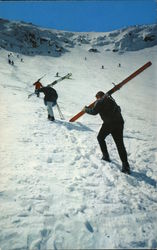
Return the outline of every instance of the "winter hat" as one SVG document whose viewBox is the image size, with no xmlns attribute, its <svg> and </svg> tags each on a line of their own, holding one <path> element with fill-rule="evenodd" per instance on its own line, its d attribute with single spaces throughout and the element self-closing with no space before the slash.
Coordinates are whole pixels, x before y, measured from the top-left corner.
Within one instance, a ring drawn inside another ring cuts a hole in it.
<svg viewBox="0 0 157 250">
<path fill-rule="evenodd" d="M 97 91 L 96 97 L 98 98 L 99 97 L 100 98 L 104 96 L 106 94 L 104 92 L 100 91 L 98 93 Z"/>
</svg>

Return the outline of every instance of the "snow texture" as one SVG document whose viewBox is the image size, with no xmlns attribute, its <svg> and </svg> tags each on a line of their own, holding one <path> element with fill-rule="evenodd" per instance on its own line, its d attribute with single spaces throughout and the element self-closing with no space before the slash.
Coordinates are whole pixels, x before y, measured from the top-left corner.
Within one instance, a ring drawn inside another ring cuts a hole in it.
<svg viewBox="0 0 157 250">
<path fill-rule="evenodd" d="M 0 180 L 0 250 L 21 250 L 80 249 L 125 249 L 157 248 L 157 194 L 156 190 L 157 174 L 157 94 L 156 71 L 157 66 L 156 25 L 134 27 L 109 33 L 70 33 L 62 31 L 45 30 L 30 24 L 11 22 L 0 19 L 0 47 L 0 67 L 1 71 L 0 90 L 1 94 L 0 103 L 0 159 L 1 163 Z M 113 87 L 112 82 L 116 84 L 120 82 L 148 61 L 153 64 L 112 96 L 121 107 L 125 122 L 124 139 L 131 169 L 131 176 L 121 173 L 121 163 L 112 137 L 108 136 L 106 140 L 112 162 L 108 163 L 101 161 L 101 154 L 96 137 L 102 122 L 99 116 L 83 115 L 75 124 L 67 121 L 86 105 L 94 101 L 95 95 L 99 90 L 106 92 Z M 56 80 L 56 71 L 61 77 L 72 71 L 72 78 L 58 83 L 55 87 L 59 95 L 58 104 L 66 120 L 61 120 L 57 108 L 54 108 L 55 122 L 47 121 L 47 111 L 43 101 L 43 94 L 38 98 L 34 95 L 28 99 L 28 95 L 34 91 L 33 83 L 44 74 L 47 74 L 41 81 L 44 86 Z M 38 39 L 28 43 L 26 31 L 31 34 L 38 34 Z M 128 32 L 135 38 L 134 42 L 128 43 Z M 14 61 L 14 65 L 8 64 L 8 56 L 11 52 L 10 58 Z M 97 48 L 99 53 L 89 52 L 89 48 Z M 154 40 L 142 41 L 146 36 Z M 113 42 L 116 49 L 118 53 L 113 53 Z M 53 44 L 49 53 L 48 43 Z M 56 51 L 57 45 L 62 51 Z M 40 45 L 33 48 L 31 44 Z"/>
</svg>

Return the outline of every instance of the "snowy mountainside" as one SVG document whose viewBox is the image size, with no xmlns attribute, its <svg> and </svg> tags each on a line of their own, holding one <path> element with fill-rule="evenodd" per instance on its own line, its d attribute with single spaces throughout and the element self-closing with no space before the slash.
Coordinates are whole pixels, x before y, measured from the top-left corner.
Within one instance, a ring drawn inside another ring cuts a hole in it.
<svg viewBox="0 0 157 250">
<path fill-rule="evenodd" d="M 69 51 L 70 48 L 73 48 L 78 45 L 81 46 L 87 45 L 86 49 L 90 50 L 95 49 L 95 51 L 104 50 L 116 52 L 135 51 L 150 47 L 157 45 L 157 25 L 147 25 L 135 26 L 128 28 L 123 28 L 123 29 L 110 32 L 98 33 L 98 34 L 93 32 L 89 33 L 85 33 L 67 32 L 48 29 L 41 28 L 30 23 L 7 21 L 9 20 L 0 19 L 0 47 L 1 47 L 10 51 L 30 55 L 41 54 L 47 55 L 54 56 L 58 57 L 64 53 Z"/>
<path fill-rule="evenodd" d="M 0 161 L 1 165 L 0 176 L 0 249 L 5 250 L 24 250 L 95 249 L 157 249 L 157 243 L 156 235 L 157 229 L 157 139 L 157 107 L 156 103 L 157 97 L 156 71 L 157 65 L 157 45 L 137 51 L 124 51 L 124 53 L 113 53 L 113 51 L 106 51 L 103 46 L 99 46 L 100 53 L 89 53 L 89 49 L 105 34 L 99 33 L 86 34 L 83 46 L 77 39 L 83 34 L 71 33 L 63 32 L 55 31 L 62 40 L 66 37 L 75 44 L 68 48 L 69 53 L 55 54 L 48 57 L 46 45 L 42 44 L 43 55 L 38 49 L 36 55 L 19 52 L 19 43 L 15 41 L 14 50 L 9 49 L 12 54 L 14 65 L 8 63 L 8 48 L 0 48 L 0 72 L 1 76 L 0 85 Z M 131 170 L 130 176 L 121 173 L 121 164 L 116 147 L 111 136 L 106 139 L 112 163 L 106 163 L 101 160 L 102 155 L 97 140 L 97 135 L 102 123 L 99 116 L 84 115 L 75 123 L 68 122 L 70 118 L 95 99 L 95 94 L 100 90 L 107 91 L 113 87 L 113 83 L 120 82 L 148 61 L 152 61 L 152 66 L 147 69 L 114 94 L 113 97 L 120 106 L 125 121 L 124 138 Z M 54 108 L 56 122 L 50 122 L 47 118 L 47 110 L 43 102 L 43 94 L 38 99 L 35 95 L 28 99 L 28 95 L 34 92 L 33 83 L 44 74 L 47 74 L 40 82 L 45 86 L 55 80 L 56 71 L 62 76 L 72 71 L 72 77 L 53 86 L 59 94 L 58 103 L 66 120 L 61 120 L 56 106 Z M 23 51 L 32 51 L 31 43 L 24 43 Z M 14 31 L 4 29 L 3 34 Z M 25 27 L 29 24 L 21 24 Z"/>
</svg>

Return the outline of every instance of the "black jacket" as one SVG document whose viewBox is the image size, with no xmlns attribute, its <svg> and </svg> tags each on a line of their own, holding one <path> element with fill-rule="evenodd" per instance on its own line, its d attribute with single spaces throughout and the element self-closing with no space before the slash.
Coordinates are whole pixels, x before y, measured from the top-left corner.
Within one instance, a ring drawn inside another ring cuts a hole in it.
<svg viewBox="0 0 157 250">
<path fill-rule="evenodd" d="M 123 118 L 121 114 L 121 110 L 119 106 L 116 103 L 112 97 L 108 96 L 105 96 L 95 102 L 95 104 L 93 108 L 89 108 L 87 107 L 85 108 L 85 112 L 92 115 L 96 115 L 99 113 L 103 121 L 107 128 L 112 128 L 118 125 L 119 124 L 123 124 L 124 122 Z"/>
<path fill-rule="evenodd" d="M 55 102 L 57 100 L 58 96 L 58 95 L 55 89 L 51 87 L 48 86 L 46 87 L 41 88 L 37 91 L 39 92 L 43 92 L 45 96 L 44 99 L 45 102 Z"/>
</svg>

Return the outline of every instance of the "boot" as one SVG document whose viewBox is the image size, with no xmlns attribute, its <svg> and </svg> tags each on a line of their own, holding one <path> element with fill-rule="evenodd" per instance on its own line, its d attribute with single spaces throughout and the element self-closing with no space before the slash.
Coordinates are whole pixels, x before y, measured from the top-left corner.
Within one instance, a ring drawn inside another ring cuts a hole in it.
<svg viewBox="0 0 157 250">
<path fill-rule="evenodd" d="M 109 162 L 111 162 L 109 155 L 103 155 L 102 158 L 102 160 Z"/>
<path fill-rule="evenodd" d="M 51 117 L 48 113 L 48 119 L 49 121 Z"/>
<path fill-rule="evenodd" d="M 130 167 L 128 162 L 123 162 L 122 165 L 122 172 L 128 174 L 130 174 Z"/>
<path fill-rule="evenodd" d="M 56 119 L 53 117 L 54 116 L 50 117 L 50 119 L 48 120 L 53 121 Z"/>
</svg>

